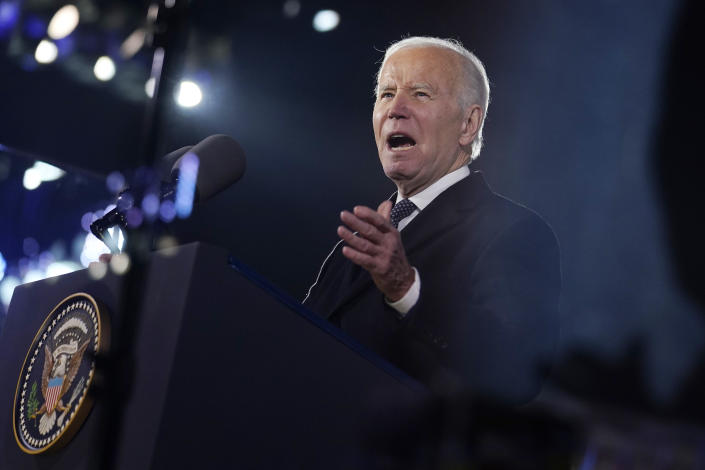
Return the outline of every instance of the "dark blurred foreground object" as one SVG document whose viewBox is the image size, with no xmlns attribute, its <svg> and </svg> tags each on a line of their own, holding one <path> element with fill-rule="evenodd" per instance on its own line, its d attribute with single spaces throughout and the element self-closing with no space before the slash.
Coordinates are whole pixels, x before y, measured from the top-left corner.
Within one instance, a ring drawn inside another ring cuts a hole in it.
<svg viewBox="0 0 705 470">
<path fill-rule="evenodd" d="M 599 462 L 599 452 L 609 448 L 619 468 L 705 468 L 705 456 L 701 447 L 705 434 L 705 357 L 700 357 L 671 402 L 657 402 L 650 396 L 644 379 L 645 361 L 648 345 L 641 340 L 635 340 L 618 361 L 599 357 L 589 350 L 570 350 L 554 372 L 553 387 L 592 414 L 591 418 L 578 420 L 584 433 L 600 428 L 600 437 L 586 440 L 585 468 L 603 468 Z M 686 0 L 682 4 L 673 27 L 663 75 L 660 117 L 655 123 L 651 158 L 653 163 L 654 177 L 664 204 L 664 213 L 676 274 L 684 290 L 705 315 L 705 225 L 701 222 L 704 212 L 705 178 L 702 139 L 705 103 L 705 75 L 699 63 L 705 30 L 705 3 L 695 0 Z"/>
<path fill-rule="evenodd" d="M 362 441 L 368 458 L 360 468 L 392 470 L 424 469 L 541 470 L 598 470 L 700 469 L 705 468 L 705 455 L 702 444 L 705 440 L 705 429 L 671 417 L 656 417 L 653 413 L 621 407 L 595 400 L 581 398 L 550 387 L 537 400 L 526 407 L 511 408 L 483 399 L 462 395 L 451 397 L 402 398 L 378 394 L 364 421 L 367 425 Z"/>
<path fill-rule="evenodd" d="M 686 0 L 681 5 L 675 21 L 663 71 L 661 105 L 655 125 L 652 152 L 654 175 L 664 203 L 664 213 L 676 273 L 683 288 L 705 315 L 705 225 L 701 222 L 704 212 L 705 181 L 702 134 L 705 121 L 702 116 L 705 105 L 705 76 L 699 62 L 705 29 L 705 3 L 695 0 Z M 697 360 L 688 377 L 682 381 L 674 399 L 667 403 L 657 402 L 649 395 L 644 377 L 644 364 L 649 345 L 636 339 L 619 361 L 596 357 L 592 351 L 570 351 L 554 375 L 554 384 L 572 394 L 607 405 L 620 407 L 661 417 L 682 420 L 698 425 L 705 425 L 705 356 Z"/>
<path fill-rule="evenodd" d="M 660 113 L 661 119 L 655 124 L 656 138 L 653 157 L 656 176 L 664 203 L 664 211 L 677 275 L 683 287 L 705 313 L 705 222 L 705 165 L 703 137 L 705 104 L 705 73 L 701 64 L 705 19 L 705 3 L 697 0 L 686 0 L 674 30 L 668 63 L 664 73 L 662 105 Z"/>
<path fill-rule="evenodd" d="M 705 166 L 703 142 L 705 99 L 705 73 L 701 64 L 702 46 L 705 36 L 705 3 L 697 0 L 686 0 L 674 30 L 669 59 L 663 83 L 662 119 L 656 124 L 657 140 L 655 144 L 654 165 L 663 200 L 669 238 L 677 276 L 686 293 L 696 302 L 702 314 L 705 315 L 705 208 Z M 688 378 L 684 381 L 679 399 L 674 407 L 679 414 L 690 416 L 701 423 L 705 423 L 705 355 L 696 364 Z"/>
<path fill-rule="evenodd" d="M 497 402 L 468 395 L 417 397 L 396 397 L 379 392 L 371 402 L 371 406 L 367 413 L 362 443 L 368 454 L 365 469 L 541 469 L 569 469 L 581 457 L 583 446 L 581 427 L 543 408 L 518 408 L 501 405 Z"/>
</svg>

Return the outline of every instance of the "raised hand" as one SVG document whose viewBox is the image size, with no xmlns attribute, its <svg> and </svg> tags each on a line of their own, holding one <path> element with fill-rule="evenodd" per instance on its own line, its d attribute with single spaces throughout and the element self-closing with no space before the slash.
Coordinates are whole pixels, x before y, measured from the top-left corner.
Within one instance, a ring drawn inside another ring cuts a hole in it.
<svg viewBox="0 0 705 470">
<path fill-rule="evenodd" d="M 390 222 L 390 216 L 392 205 L 391 201 L 385 201 L 379 205 L 377 211 L 365 206 L 356 206 L 352 212 L 346 211 L 341 212 L 340 218 L 345 225 L 338 226 L 337 233 L 347 244 L 342 250 L 343 255 L 369 272 L 375 284 L 388 300 L 393 302 L 402 298 L 413 284 L 415 274 L 406 257 L 399 232 Z"/>
</svg>

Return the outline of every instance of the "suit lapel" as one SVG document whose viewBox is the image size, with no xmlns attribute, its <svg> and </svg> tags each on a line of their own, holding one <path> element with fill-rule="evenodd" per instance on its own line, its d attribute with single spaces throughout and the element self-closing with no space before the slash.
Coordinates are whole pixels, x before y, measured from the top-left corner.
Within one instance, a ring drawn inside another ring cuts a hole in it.
<svg viewBox="0 0 705 470">
<path fill-rule="evenodd" d="M 455 225 L 464 221 L 468 216 L 468 212 L 472 210 L 486 198 L 491 193 L 480 171 L 474 171 L 466 178 L 460 181 L 443 192 L 439 195 L 405 227 L 401 234 L 407 256 L 411 255 L 416 251 L 426 246 L 428 242 Z"/>
</svg>

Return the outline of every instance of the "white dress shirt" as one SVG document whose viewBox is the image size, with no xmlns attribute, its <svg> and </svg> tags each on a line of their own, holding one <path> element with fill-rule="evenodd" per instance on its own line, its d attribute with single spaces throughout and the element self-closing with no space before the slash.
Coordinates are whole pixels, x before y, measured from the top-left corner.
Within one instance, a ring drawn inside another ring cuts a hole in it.
<svg viewBox="0 0 705 470">
<path fill-rule="evenodd" d="M 470 175 L 469 167 L 465 165 L 458 169 L 444 176 L 422 191 L 415 195 L 408 198 L 417 208 L 407 217 L 399 221 L 397 230 L 401 231 L 425 208 L 439 195 L 448 188 Z M 391 302 L 385 299 L 387 303 L 403 316 L 418 302 L 420 291 L 421 282 L 420 275 L 417 269 L 413 267 L 415 275 L 414 283 L 402 298 L 395 302 Z"/>
</svg>

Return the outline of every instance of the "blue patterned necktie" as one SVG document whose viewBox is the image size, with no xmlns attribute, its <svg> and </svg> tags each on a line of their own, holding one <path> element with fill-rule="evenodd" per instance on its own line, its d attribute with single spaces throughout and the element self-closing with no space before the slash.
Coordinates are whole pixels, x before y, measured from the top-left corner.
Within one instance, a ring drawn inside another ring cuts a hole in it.
<svg viewBox="0 0 705 470">
<path fill-rule="evenodd" d="M 407 199 L 402 199 L 395 204 L 392 209 L 390 217 L 392 225 L 397 228 L 400 221 L 413 213 L 416 208 L 414 203 Z"/>
</svg>

